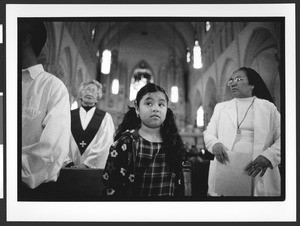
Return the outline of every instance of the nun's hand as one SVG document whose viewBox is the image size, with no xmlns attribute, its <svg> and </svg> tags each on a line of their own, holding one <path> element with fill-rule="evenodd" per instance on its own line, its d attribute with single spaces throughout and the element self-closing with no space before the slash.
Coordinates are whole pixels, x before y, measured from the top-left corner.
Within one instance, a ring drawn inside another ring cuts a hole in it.
<svg viewBox="0 0 300 226">
<path fill-rule="evenodd" d="M 225 146 L 221 143 L 216 143 L 212 148 L 212 152 L 215 156 L 215 157 L 217 160 L 218 161 L 222 164 L 226 164 L 226 161 L 229 161 Z"/>
<path fill-rule="evenodd" d="M 245 170 L 248 174 L 249 176 L 253 176 L 254 177 L 258 174 L 260 173 L 260 177 L 262 177 L 265 173 L 268 167 L 272 168 L 272 165 L 270 161 L 265 157 L 261 155 L 259 155 L 255 160 L 248 164 Z"/>
</svg>

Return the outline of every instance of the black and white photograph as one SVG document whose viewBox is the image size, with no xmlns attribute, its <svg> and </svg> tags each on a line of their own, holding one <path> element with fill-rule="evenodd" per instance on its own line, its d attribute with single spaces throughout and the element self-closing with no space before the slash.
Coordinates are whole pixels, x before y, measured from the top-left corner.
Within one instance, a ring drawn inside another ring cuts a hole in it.
<svg viewBox="0 0 300 226">
<path fill-rule="evenodd" d="M 296 187 L 295 84 L 295 4 L 169 5 L 24 5 L 12 4 L 6 6 L 6 75 L 6 89 L 4 95 L 10 96 L 10 101 L 6 103 L 6 178 L 7 221 L 204 221 L 296 221 Z M 155 208 L 155 214 L 147 214 Z M 135 215 L 129 214 L 134 209 Z"/>
</svg>

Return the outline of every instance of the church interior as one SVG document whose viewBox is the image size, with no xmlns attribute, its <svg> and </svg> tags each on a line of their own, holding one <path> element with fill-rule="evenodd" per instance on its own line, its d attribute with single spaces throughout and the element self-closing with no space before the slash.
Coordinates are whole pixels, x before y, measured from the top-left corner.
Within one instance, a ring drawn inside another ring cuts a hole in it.
<svg viewBox="0 0 300 226">
<path fill-rule="evenodd" d="M 128 106 L 132 106 L 136 92 L 146 83 L 151 82 L 163 87 L 170 98 L 170 106 L 176 117 L 176 122 L 181 135 L 185 143 L 189 148 L 205 149 L 202 134 L 209 122 L 216 104 L 220 102 L 232 99 L 227 82 L 233 72 L 242 67 L 250 67 L 256 70 L 262 77 L 275 101 L 276 106 L 280 113 L 282 105 L 281 93 L 284 82 L 283 66 L 284 54 L 284 29 L 282 21 L 278 19 L 250 18 L 198 18 L 98 18 L 47 20 L 46 25 L 48 36 L 46 43 L 38 60 L 43 64 L 45 70 L 61 79 L 68 89 L 71 108 L 77 108 L 80 104 L 78 97 L 78 89 L 81 83 L 95 79 L 103 85 L 103 95 L 98 107 L 112 115 L 115 127 L 119 125 Z M 209 160 L 204 158 L 196 160 L 201 162 L 197 169 L 199 177 L 207 178 Z M 205 185 L 195 183 L 194 187 L 201 191 L 206 189 Z"/>
</svg>

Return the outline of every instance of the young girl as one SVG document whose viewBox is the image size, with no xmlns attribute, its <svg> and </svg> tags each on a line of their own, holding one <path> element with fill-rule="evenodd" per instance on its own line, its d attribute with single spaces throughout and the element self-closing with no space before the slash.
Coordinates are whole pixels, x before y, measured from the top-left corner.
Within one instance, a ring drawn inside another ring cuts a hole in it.
<svg viewBox="0 0 300 226">
<path fill-rule="evenodd" d="M 158 196 L 173 196 L 179 192 L 180 176 L 185 150 L 183 143 L 176 126 L 173 113 L 168 107 L 168 97 L 162 88 L 152 83 L 150 83 L 141 88 L 138 93 L 133 107 L 129 107 L 129 111 L 125 115 L 116 132 L 115 143 L 111 146 L 109 155 L 103 175 L 103 181 L 105 188 L 105 192 L 107 196 L 122 197 L 128 197 L 128 194 L 135 197 Z"/>
</svg>

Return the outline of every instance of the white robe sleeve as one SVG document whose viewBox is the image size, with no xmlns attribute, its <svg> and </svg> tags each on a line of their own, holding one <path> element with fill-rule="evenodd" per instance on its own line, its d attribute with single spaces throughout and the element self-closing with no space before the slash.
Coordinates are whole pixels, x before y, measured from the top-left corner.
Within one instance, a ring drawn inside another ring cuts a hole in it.
<svg viewBox="0 0 300 226">
<path fill-rule="evenodd" d="M 112 116 L 108 113 L 106 111 L 105 117 L 104 117 L 100 127 L 94 139 L 96 139 L 92 146 L 89 149 L 88 155 L 86 157 L 84 161 L 84 164 L 90 168 L 99 168 L 104 169 L 109 152 L 109 148 L 113 143 L 113 138 L 115 130 L 113 121 Z"/>
<path fill-rule="evenodd" d="M 209 123 L 205 131 L 203 132 L 205 145 L 208 151 L 212 153 L 212 147 L 217 143 L 221 141 L 218 138 L 219 117 L 221 111 L 220 110 L 220 104 L 217 104 L 215 107 L 214 111 Z"/>
<path fill-rule="evenodd" d="M 272 108 L 271 119 L 270 123 L 272 123 L 272 127 L 273 131 L 271 131 L 273 136 L 272 139 L 273 143 L 266 149 L 263 151 L 261 155 L 265 156 L 271 163 L 272 165 L 272 167 L 274 167 L 278 166 L 281 162 L 281 134 L 280 117 L 280 113 L 279 113 L 274 105 L 272 105 Z"/>
<path fill-rule="evenodd" d="M 53 87 L 50 93 L 49 101 L 47 104 L 47 111 L 41 125 L 43 129 L 39 141 L 31 145 L 22 147 L 22 180 L 31 188 L 35 188 L 44 182 L 52 181 L 56 181 L 60 170 L 68 152 L 69 147 L 70 127 L 70 109 L 69 96 L 65 86 L 61 85 L 62 86 L 53 86 Z"/>
</svg>

